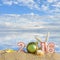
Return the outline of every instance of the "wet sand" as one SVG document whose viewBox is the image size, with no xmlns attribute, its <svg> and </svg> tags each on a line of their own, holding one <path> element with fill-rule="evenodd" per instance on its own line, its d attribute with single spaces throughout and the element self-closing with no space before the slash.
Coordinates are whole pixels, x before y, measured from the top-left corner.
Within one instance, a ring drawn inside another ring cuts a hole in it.
<svg viewBox="0 0 60 60">
<path fill-rule="evenodd" d="M 50 54 L 45 54 L 44 56 L 40 56 L 32 54 L 21 52 L 17 52 L 17 51 L 9 53 L 7 53 L 4 51 L 0 51 L 0 60 L 60 60 L 60 54 L 56 53 Z"/>
</svg>

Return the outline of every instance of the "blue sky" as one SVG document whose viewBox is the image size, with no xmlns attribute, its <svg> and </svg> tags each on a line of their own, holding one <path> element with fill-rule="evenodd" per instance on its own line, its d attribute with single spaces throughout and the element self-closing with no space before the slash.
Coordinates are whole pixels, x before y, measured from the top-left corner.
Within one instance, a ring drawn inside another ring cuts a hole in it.
<svg viewBox="0 0 60 60">
<path fill-rule="evenodd" d="M 58 13 L 59 12 L 60 13 L 59 9 L 60 11 L 60 1 L 58 0 L 0 0 L 0 14 L 28 14 L 32 13 L 41 15 L 50 14 Z"/>
<path fill-rule="evenodd" d="M 50 41 L 55 42 L 57 47 L 58 47 L 60 46 L 59 41 L 60 43 L 60 28 L 59 30 L 60 26 L 60 0 L 0 0 L 0 42 L 3 47 L 4 44 L 4 47 L 6 43 L 6 45 L 11 44 L 9 45 L 15 44 L 16 46 L 16 42 L 20 41 L 21 40 L 26 41 L 26 42 L 34 40 L 34 35 L 38 35 L 42 37 L 44 39 L 46 35 L 44 35 L 48 32 L 49 32 L 51 33 L 50 38 L 49 42 Z M 13 47 L 12 45 L 11 47 Z"/>
</svg>

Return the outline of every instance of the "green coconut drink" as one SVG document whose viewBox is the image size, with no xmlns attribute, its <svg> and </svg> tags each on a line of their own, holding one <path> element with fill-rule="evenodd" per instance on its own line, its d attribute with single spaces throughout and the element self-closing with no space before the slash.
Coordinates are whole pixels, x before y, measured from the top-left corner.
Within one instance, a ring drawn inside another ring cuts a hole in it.
<svg viewBox="0 0 60 60">
<path fill-rule="evenodd" d="M 30 53 L 35 53 L 37 50 L 37 43 L 35 42 L 30 42 L 27 46 L 27 51 Z"/>
</svg>

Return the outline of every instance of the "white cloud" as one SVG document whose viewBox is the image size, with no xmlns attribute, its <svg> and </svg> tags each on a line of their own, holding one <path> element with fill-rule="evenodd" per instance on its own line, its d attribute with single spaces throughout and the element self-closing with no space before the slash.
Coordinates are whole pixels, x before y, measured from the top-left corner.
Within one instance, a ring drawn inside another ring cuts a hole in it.
<svg viewBox="0 0 60 60">
<path fill-rule="evenodd" d="M 13 43 L 16 43 L 17 35 L 15 34 L 9 34 L 11 35 L 8 34 L 2 37 L 0 35 L 0 40 L 1 38 L 0 42 L 1 44 L 12 45 L 17 45 Z"/>
<path fill-rule="evenodd" d="M 34 9 L 34 8 L 38 10 L 40 9 L 37 3 L 33 0 L 15 0 L 17 1 L 9 0 L 2 0 L 3 4 L 6 4 L 11 5 L 16 4 L 22 6 L 26 6 L 30 8 L 30 9 Z"/>
<path fill-rule="evenodd" d="M 47 29 L 54 30 L 59 30 L 60 26 L 60 19 L 59 21 L 60 17 L 60 13 L 59 15 L 48 15 L 44 16 L 34 15 L 32 12 L 29 16 L 29 14 L 25 15 L 19 15 L 9 14 L 1 15 L 0 18 L 1 22 L 0 20 L 0 29 L 6 29 L 15 30 L 13 29 L 20 30 L 18 29 L 28 30 L 33 29 L 31 30 L 36 29 L 40 29 L 49 30 Z M 3 19 L 3 17 L 4 17 L 4 18 Z M 2 28 L 3 27 L 5 28 Z"/>
<path fill-rule="evenodd" d="M 57 48 L 59 48 L 59 46 L 57 45 L 54 46 Z"/>
<path fill-rule="evenodd" d="M 32 32 L 33 33 L 25 32 L 27 33 L 21 32 L 23 33 L 11 33 L 7 34 L 9 33 L 3 33 L 6 35 L 1 37 L 0 35 L 0 43 L 8 45 L 12 45 L 10 46 L 14 45 L 18 44 L 16 43 L 21 41 L 23 41 L 21 42 L 27 43 L 31 41 L 36 41 L 35 37 L 36 35 L 40 38 L 44 38 L 45 41 L 46 35 L 48 33 L 38 33 L 34 32 L 36 33 Z M 60 36 L 60 34 L 59 36 L 57 32 L 57 36 L 55 32 L 54 34 L 52 33 L 51 32 L 50 37 L 54 37 L 58 36 L 56 37 Z M 57 44 L 56 47 L 58 47 Z"/>
<path fill-rule="evenodd" d="M 53 5 L 51 5 L 57 8 L 57 9 L 60 8 L 60 2 L 58 2 Z"/>
<path fill-rule="evenodd" d="M 48 13 L 52 13 L 56 12 L 57 13 L 56 11 L 59 11 L 57 9 L 60 8 L 60 2 L 57 0 L 50 0 L 44 1 L 40 0 L 37 0 L 37 2 L 33 0 L 2 0 L 3 4 L 11 5 L 16 4 L 20 6 L 25 6 L 31 9 L 37 10 L 38 11 L 42 11 L 43 10 L 46 14 L 48 10 Z M 52 5 L 53 7 L 54 5 L 54 9 L 50 9 Z M 41 1 L 44 3 L 41 4 Z M 42 5 L 43 6 L 39 6 L 41 5 Z M 51 4 L 52 3 L 54 4 Z M 56 7 L 57 7 L 58 8 L 56 8 Z M 60 10 L 60 9 L 59 9 L 59 10 Z"/>
<path fill-rule="evenodd" d="M 5 25 L 8 26 L 13 26 L 13 24 L 8 22 L 5 22 Z"/>
<path fill-rule="evenodd" d="M 57 2 L 59 0 L 46 0 L 50 3 Z"/>
<path fill-rule="evenodd" d="M 59 9 L 60 11 L 60 1 L 58 0 L 47 0 L 45 3 L 45 0 L 43 4 L 42 2 L 42 7 L 41 8 L 43 9 L 40 9 L 46 12 L 44 13 L 52 14 L 56 13 L 57 15 L 59 11 L 60 13 Z M 48 12 L 47 13 L 47 11 L 48 11 Z"/>
<path fill-rule="evenodd" d="M 50 3 L 51 3 L 55 0 L 46 0 Z"/>
<path fill-rule="evenodd" d="M 47 11 L 49 9 L 48 6 L 44 5 L 42 5 L 42 9 L 45 11 Z"/>
<path fill-rule="evenodd" d="M 27 6 L 32 9 L 37 8 L 35 9 L 40 9 L 37 3 L 35 2 L 33 1 L 35 0 L 17 0 L 18 3 L 21 3 L 22 6 Z"/>
<path fill-rule="evenodd" d="M 60 1 L 58 0 L 47 0 L 48 3 L 47 3 L 49 7 L 48 6 L 48 10 L 49 8 L 48 13 L 54 14 L 55 12 L 56 14 L 60 13 Z M 51 3 L 52 3 L 52 4 L 51 5 Z"/>
<path fill-rule="evenodd" d="M 12 5 L 12 1 L 10 0 L 11 1 L 7 0 L 1 0 L 3 1 L 3 5 L 4 4 Z"/>
<path fill-rule="evenodd" d="M 11 40 L 11 39 L 13 35 L 9 36 L 11 35 L 6 35 L 2 37 L 0 37 L 0 39 L 4 40 L 8 41 L 6 40 Z M 3 39 L 3 37 L 4 37 L 4 38 Z"/>
<path fill-rule="evenodd" d="M 18 2 L 13 0 L 2 0 L 3 4 L 11 5 L 14 4 L 18 4 Z"/>
<path fill-rule="evenodd" d="M 16 1 L 14 1 L 13 4 L 18 4 L 18 2 Z"/>
</svg>

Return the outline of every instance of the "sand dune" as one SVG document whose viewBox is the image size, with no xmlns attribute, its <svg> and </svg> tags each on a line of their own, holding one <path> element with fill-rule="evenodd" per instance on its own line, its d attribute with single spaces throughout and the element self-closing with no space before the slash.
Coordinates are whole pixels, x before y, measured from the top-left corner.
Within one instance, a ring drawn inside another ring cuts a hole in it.
<svg viewBox="0 0 60 60">
<path fill-rule="evenodd" d="M 18 52 L 16 51 L 11 53 L 7 53 L 4 51 L 0 51 L 0 60 L 60 60 L 60 54 L 56 53 L 51 54 L 47 54 L 43 56 L 39 56 L 32 54 L 22 52 Z"/>
</svg>

